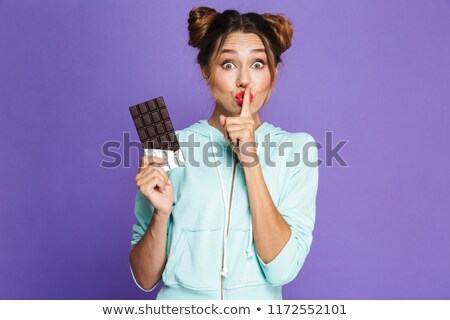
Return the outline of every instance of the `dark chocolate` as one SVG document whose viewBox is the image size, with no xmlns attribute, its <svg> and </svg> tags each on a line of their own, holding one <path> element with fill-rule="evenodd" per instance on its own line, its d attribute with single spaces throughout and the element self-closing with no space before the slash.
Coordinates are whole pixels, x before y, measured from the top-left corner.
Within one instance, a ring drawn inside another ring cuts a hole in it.
<svg viewBox="0 0 450 320">
<path fill-rule="evenodd" d="M 176 151 L 180 148 L 166 105 L 162 96 L 143 102 L 129 108 L 132 117 L 140 139 L 144 149 L 159 149 Z"/>
</svg>

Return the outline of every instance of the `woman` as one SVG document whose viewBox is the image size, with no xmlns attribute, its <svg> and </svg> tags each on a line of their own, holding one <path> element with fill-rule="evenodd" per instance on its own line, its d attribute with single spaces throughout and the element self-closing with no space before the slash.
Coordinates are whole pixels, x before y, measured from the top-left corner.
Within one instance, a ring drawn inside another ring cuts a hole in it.
<svg viewBox="0 0 450 320">
<path fill-rule="evenodd" d="M 317 150 L 313 137 L 306 133 L 290 133 L 261 120 L 258 112 L 267 100 L 273 88 L 281 54 L 290 47 L 292 35 L 291 23 L 280 15 L 248 13 L 243 15 L 231 9 L 220 13 L 208 7 L 198 7 L 190 11 L 188 22 L 189 44 L 199 50 L 197 59 L 204 77 L 216 101 L 214 112 L 208 120 L 201 120 L 187 128 L 176 132 L 186 162 L 185 167 L 173 169 L 167 173 L 160 167 L 162 162 L 160 158 L 143 157 L 140 170 L 135 179 L 139 190 L 136 197 L 135 212 L 138 222 L 133 227 L 132 249 L 130 253 L 130 266 L 136 284 L 145 291 L 153 291 L 161 277 L 164 283 L 156 299 L 282 299 L 282 286 L 296 277 L 310 249 L 315 218 L 315 201 L 318 183 Z"/>
</svg>

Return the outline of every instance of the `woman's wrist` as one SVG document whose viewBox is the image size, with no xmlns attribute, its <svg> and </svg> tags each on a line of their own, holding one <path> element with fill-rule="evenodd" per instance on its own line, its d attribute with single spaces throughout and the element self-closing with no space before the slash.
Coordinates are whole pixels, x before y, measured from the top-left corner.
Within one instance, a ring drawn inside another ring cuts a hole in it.
<svg viewBox="0 0 450 320">
<path fill-rule="evenodd" d="M 252 158 L 252 160 L 247 162 L 241 162 L 241 165 L 243 169 L 245 175 L 250 174 L 255 174 L 261 171 L 261 168 L 258 156 L 255 154 Z"/>
<path fill-rule="evenodd" d="M 172 211 L 166 211 L 162 210 L 154 209 L 153 215 L 158 222 L 167 222 L 169 218 Z"/>
</svg>

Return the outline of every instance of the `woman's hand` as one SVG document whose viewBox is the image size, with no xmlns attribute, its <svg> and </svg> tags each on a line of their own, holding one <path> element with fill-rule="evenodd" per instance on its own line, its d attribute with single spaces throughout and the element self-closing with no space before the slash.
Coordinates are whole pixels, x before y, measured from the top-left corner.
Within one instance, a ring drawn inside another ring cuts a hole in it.
<svg viewBox="0 0 450 320">
<path fill-rule="evenodd" d="M 149 156 L 143 156 L 141 160 L 140 169 L 136 177 L 136 186 L 152 205 L 155 209 L 155 213 L 167 216 L 171 215 L 174 197 L 172 185 L 168 176 L 164 169 L 160 166 L 163 162 L 161 158 Z"/>
<path fill-rule="evenodd" d="M 255 134 L 255 124 L 250 109 L 250 92 L 251 84 L 245 89 L 240 117 L 228 117 L 221 115 L 220 118 L 220 123 L 224 128 L 227 134 L 225 139 L 229 140 L 232 148 L 243 166 L 253 166 L 257 164 L 258 158 L 256 153 Z"/>
</svg>

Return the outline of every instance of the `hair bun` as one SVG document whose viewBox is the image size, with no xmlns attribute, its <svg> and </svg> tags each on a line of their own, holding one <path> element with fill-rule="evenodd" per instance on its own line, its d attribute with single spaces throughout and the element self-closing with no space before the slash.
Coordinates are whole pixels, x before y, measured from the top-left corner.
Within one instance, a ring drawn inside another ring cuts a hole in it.
<svg viewBox="0 0 450 320">
<path fill-rule="evenodd" d="M 274 32 L 278 40 L 278 43 L 283 53 L 291 46 L 292 42 L 293 30 L 291 22 L 282 15 L 280 14 L 276 15 L 266 13 L 261 15 L 270 25 Z"/>
<path fill-rule="evenodd" d="M 189 40 L 188 44 L 195 48 L 199 48 L 202 42 L 211 23 L 216 17 L 220 15 L 215 9 L 203 6 L 192 9 L 189 14 L 188 22 Z"/>
</svg>

